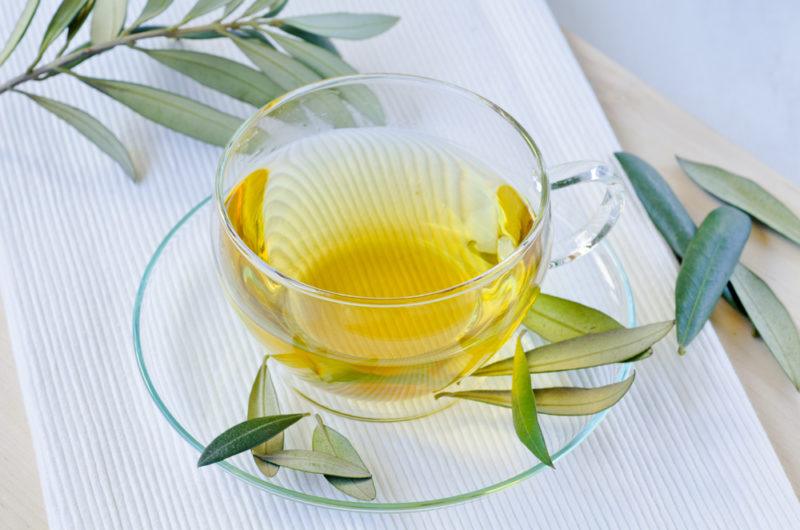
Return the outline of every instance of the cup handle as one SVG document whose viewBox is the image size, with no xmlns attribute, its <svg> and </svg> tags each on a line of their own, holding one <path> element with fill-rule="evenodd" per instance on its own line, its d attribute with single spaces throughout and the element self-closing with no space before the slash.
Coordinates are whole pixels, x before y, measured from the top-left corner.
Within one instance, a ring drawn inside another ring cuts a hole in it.
<svg viewBox="0 0 800 530">
<path fill-rule="evenodd" d="M 598 208 L 584 226 L 566 238 L 554 242 L 552 252 L 554 257 L 549 264 L 550 269 L 571 262 L 587 253 L 605 237 L 619 218 L 624 202 L 624 192 L 623 181 L 614 169 L 605 163 L 594 161 L 581 161 L 568 163 L 552 167 L 548 171 L 551 181 L 551 191 L 557 191 L 576 185 L 588 183 L 597 183 L 605 186 L 605 194 Z"/>
</svg>

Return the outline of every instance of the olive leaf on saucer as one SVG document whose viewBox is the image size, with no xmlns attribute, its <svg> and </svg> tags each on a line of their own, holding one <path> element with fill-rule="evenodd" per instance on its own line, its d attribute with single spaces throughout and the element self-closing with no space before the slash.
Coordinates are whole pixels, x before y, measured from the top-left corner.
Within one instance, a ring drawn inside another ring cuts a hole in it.
<svg viewBox="0 0 800 530">
<path fill-rule="evenodd" d="M 529 450 L 535 456 L 543 463 L 554 468 L 553 462 L 548 450 L 538 419 L 535 396 L 531 388 L 531 378 L 528 369 L 528 363 L 520 338 L 518 338 L 513 359 L 513 368 L 511 398 L 512 417 L 515 430 L 519 439 Z"/>
<path fill-rule="evenodd" d="M 280 410 L 277 395 L 268 370 L 268 364 L 269 356 L 265 356 L 260 367 L 250 392 L 248 404 L 247 419 L 251 420 L 265 416 L 280 415 Z M 256 465 L 265 476 L 272 477 L 277 474 L 280 467 L 258 457 L 283 450 L 284 446 L 284 432 L 279 432 L 274 437 L 251 449 Z"/>
<path fill-rule="evenodd" d="M 315 416 L 318 423 L 312 435 L 312 449 L 315 451 L 330 454 L 349 462 L 354 465 L 362 468 L 368 472 L 365 464 L 352 445 L 342 434 L 324 424 L 320 415 Z M 362 500 L 374 500 L 376 496 L 376 490 L 374 482 L 371 477 L 358 479 L 326 474 L 325 477 L 329 483 L 347 495 Z"/>
</svg>

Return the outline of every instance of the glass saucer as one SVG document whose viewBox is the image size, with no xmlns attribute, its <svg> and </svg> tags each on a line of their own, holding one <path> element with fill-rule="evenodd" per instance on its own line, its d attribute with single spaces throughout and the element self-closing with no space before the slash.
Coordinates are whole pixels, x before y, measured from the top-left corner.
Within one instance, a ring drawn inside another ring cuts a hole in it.
<svg viewBox="0 0 800 530">
<path fill-rule="evenodd" d="M 249 389 L 264 353 L 227 304 L 217 279 L 209 227 L 213 211 L 208 197 L 189 211 L 166 235 L 144 271 L 133 308 L 133 339 L 136 358 L 146 387 L 164 417 L 198 453 L 219 433 L 244 419 Z M 402 512 L 438 508 L 476 499 L 519 483 L 545 469 L 516 438 L 509 410 L 462 400 L 432 416 L 411 421 L 388 423 L 368 423 L 336 416 L 314 406 L 291 389 L 291 383 L 274 364 L 270 364 L 283 412 L 319 412 L 328 424 L 349 438 L 373 473 L 378 495 L 374 502 L 351 500 L 329 485 L 323 477 L 283 469 L 271 480 L 260 475 L 248 452 L 219 464 L 225 471 L 250 484 L 277 495 L 310 504 L 346 510 L 378 512 Z M 574 263 L 549 271 L 542 291 L 582 302 L 607 312 L 628 326 L 636 325 L 634 301 L 626 273 L 612 250 L 605 244 Z M 604 418 L 608 411 L 585 417 L 540 416 L 547 444 L 556 462 L 578 446 Z M 631 372 L 631 365 L 617 365 L 577 371 L 533 376 L 534 386 L 599 386 L 622 380 Z M 286 432 L 286 448 L 309 449 L 314 420 L 303 420 Z M 509 378 L 487 378 L 477 381 L 484 388 L 510 388 Z M 530 332 L 524 340 L 542 342 Z M 508 347 L 497 356 L 510 356 Z"/>
</svg>

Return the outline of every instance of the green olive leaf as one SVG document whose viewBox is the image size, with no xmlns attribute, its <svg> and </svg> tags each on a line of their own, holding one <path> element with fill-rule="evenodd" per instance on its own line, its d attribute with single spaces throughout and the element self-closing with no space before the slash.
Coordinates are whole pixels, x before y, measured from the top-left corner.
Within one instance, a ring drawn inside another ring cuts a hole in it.
<svg viewBox="0 0 800 530">
<path fill-rule="evenodd" d="M 0 66 L 4 63 L 13 52 L 25 34 L 37 10 L 40 0 L 27 0 L 25 5 L 2 50 L 0 50 Z"/>
<path fill-rule="evenodd" d="M 157 123 L 176 131 L 204 142 L 224 147 L 241 124 L 240 119 L 188 98 L 161 90 L 138 84 L 119 81 L 101 79 L 72 74 L 82 81 L 109 96 L 143 116 Z"/>
<path fill-rule="evenodd" d="M 228 16 L 238 8 L 245 0 L 229 0 L 225 7 L 223 13 L 222 18 L 226 18 Z"/>
<path fill-rule="evenodd" d="M 331 40 L 326 37 L 318 35 L 290 26 L 284 26 L 280 29 L 285 32 L 301 39 L 309 43 L 322 48 L 330 52 L 338 57 L 341 57 L 341 55 Z"/>
<path fill-rule="evenodd" d="M 365 464 L 348 439 L 338 432 L 324 424 L 320 416 L 316 414 L 317 425 L 312 436 L 312 450 L 330 454 L 368 470 Z M 372 478 L 358 479 L 345 478 L 331 475 L 324 476 L 328 482 L 346 495 L 362 500 L 374 500 L 376 496 L 376 488 Z"/>
<path fill-rule="evenodd" d="M 164 11 L 172 4 L 173 0 L 148 0 L 141 13 L 131 25 L 131 28 L 138 28 L 143 24 L 159 15 Z"/>
<path fill-rule="evenodd" d="M 670 331 L 674 324 L 671 320 L 632 328 L 623 328 L 580 336 L 575 338 L 538 347 L 527 351 L 528 366 L 531 373 L 540 373 L 571 370 L 631 361 L 637 359 Z M 507 358 L 482 367 L 471 375 L 476 376 L 504 376 L 511 375 L 513 371 L 513 358 Z"/>
<path fill-rule="evenodd" d="M 69 25 L 89 0 L 63 0 L 57 9 L 53 17 L 49 23 L 42 38 L 37 55 L 30 67 L 36 66 L 48 48 Z"/>
<path fill-rule="evenodd" d="M 69 45 L 74 37 L 82 27 L 83 25 L 94 8 L 95 4 L 95 0 L 89 0 L 70 23 L 67 30 L 67 40 L 63 48 L 65 50 Z"/>
<path fill-rule="evenodd" d="M 183 18 L 180 23 L 180 26 L 192 20 L 209 13 L 221 7 L 231 0 L 198 0 L 194 6 L 190 10 Z"/>
<path fill-rule="evenodd" d="M 261 417 L 279 415 L 280 409 L 277 394 L 268 371 L 268 356 L 265 356 L 252 386 L 248 402 L 247 420 Z M 262 460 L 257 456 L 280 451 L 284 449 L 284 433 L 280 432 L 270 439 L 251 449 L 256 465 L 265 476 L 272 477 L 277 474 L 279 467 Z"/>
<path fill-rule="evenodd" d="M 208 87 L 226 94 L 238 100 L 260 107 L 282 94 L 283 90 L 268 77 L 259 71 L 232 60 L 217 56 L 200 52 L 180 49 L 139 49 L 149 56 L 159 62 L 183 74 Z"/>
<path fill-rule="evenodd" d="M 675 293 L 676 303 L 676 323 L 679 353 L 685 353 L 685 348 L 700 331 L 710 316 L 739 259 L 750 232 L 751 222 L 747 215 L 732 207 L 722 206 L 711 212 L 703 222 L 687 248 L 676 283 Z"/>
<path fill-rule="evenodd" d="M 400 17 L 382 14 L 346 13 L 340 13 L 323 14 L 288 17 L 281 20 L 282 25 L 291 26 L 308 32 L 327 37 L 357 40 L 369 38 L 380 34 L 388 30 L 398 22 Z"/>
<path fill-rule="evenodd" d="M 260 456 L 258 457 L 273 464 L 303 472 L 335 476 L 339 477 L 360 479 L 372 477 L 367 469 L 325 452 L 302 450 L 285 450 Z"/>
<path fill-rule="evenodd" d="M 204 466 L 221 461 L 235 455 L 251 449 L 272 438 L 309 414 L 288 414 L 256 418 L 237 424 L 216 437 L 203 451 L 198 461 L 198 467 Z"/>
<path fill-rule="evenodd" d="M 779 200 L 758 184 L 751 180 L 725 170 L 716 166 L 690 161 L 677 157 L 678 162 L 686 174 L 700 186 L 723 201 L 732 205 L 746 212 L 795 243 L 800 245 L 800 218 Z"/>
<path fill-rule="evenodd" d="M 77 108 L 45 97 L 19 91 L 23 94 L 73 127 L 82 135 L 93 143 L 105 153 L 115 160 L 131 179 L 136 180 L 136 172 L 128 151 L 110 130 L 89 114 Z"/>
<path fill-rule="evenodd" d="M 234 39 L 235 44 L 248 58 L 259 69 L 285 91 L 291 90 L 300 86 L 320 80 L 320 76 L 298 61 L 256 40 Z"/>
<path fill-rule="evenodd" d="M 127 9 L 127 0 L 95 0 L 95 5 L 92 17 L 90 32 L 91 40 L 93 44 L 97 44 L 109 41 L 115 38 L 119 33 L 125 21 Z"/>
<path fill-rule="evenodd" d="M 511 405 L 513 422 L 518 438 L 529 450 L 535 456 L 543 463 L 551 467 L 554 466 L 538 421 L 536 401 L 531 386 L 531 378 L 528 369 L 526 356 L 520 340 L 518 339 L 513 360 L 513 372 L 512 376 Z"/>
<path fill-rule="evenodd" d="M 559 342 L 592 333 L 597 333 L 624 327 L 613 318 L 598 310 L 573 301 L 546 294 L 540 293 L 529 311 L 523 319 L 523 325 L 546 340 L 552 342 Z"/>
<path fill-rule="evenodd" d="M 268 18 L 276 15 L 284 8 L 288 1 L 289 0 L 257 0 L 244 11 L 243 16 L 251 16 L 263 10 L 267 11 L 259 16 L 262 18 Z"/>
<path fill-rule="evenodd" d="M 796 388 L 800 391 L 800 334 L 790 314 L 774 293 L 764 281 L 745 267 L 741 265 L 737 265 L 731 278 L 741 301 L 764 341 L 784 371 Z"/>
<path fill-rule="evenodd" d="M 540 414 L 566 416 L 591 415 L 607 409 L 615 405 L 627 392 L 633 383 L 635 374 L 620 382 L 593 388 L 571 387 L 533 388 L 537 412 Z M 512 404 L 511 390 L 469 390 L 471 391 L 443 392 L 435 395 L 436 398 L 445 397 L 464 399 L 507 408 L 511 408 Z"/>
</svg>

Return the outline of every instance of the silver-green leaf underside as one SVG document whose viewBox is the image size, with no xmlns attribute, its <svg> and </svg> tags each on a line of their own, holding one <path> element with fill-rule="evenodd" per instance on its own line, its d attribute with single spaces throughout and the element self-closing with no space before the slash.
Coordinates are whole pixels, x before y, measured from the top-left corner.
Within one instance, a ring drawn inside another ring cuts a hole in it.
<svg viewBox="0 0 800 530">
<path fill-rule="evenodd" d="M 678 157 L 678 161 L 685 173 L 704 189 L 724 201 L 746 212 L 795 243 L 800 245 L 800 218 L 778 199 L 754 181 L 730 172 L 716 166 L 689 161 Z"/>
<path fill-rule="evenodd" d="M 330 454 L 363 468 L 368 471 L 367 467 L 350 442 L 341 434 L 323 423 L 321 418 L 318 414 L 316 417 L 318 424 L 312 435 L 312 450 Z M 372 478 L 358 479 L 345 478 L 331 475 L 325 476 L 329 483 L 347 495 L 362 500 L 374 500 L 376 496 L 376 488 Z"/>
<path fill-rule="evenodd" d="M 231 0 L 198 0 L 181 21 L 182 25 L 194 19 L 209 13 L 221 7 Z"/>
<path fill-rule="evenodd" d="M 537 408 L 535 397 L 531 387 L 531 378 L 527 368 L 527 360 L 521 343 L 518 339 L 513 360 L 513 366 L 511 400 L 512 417 L 515 430 L 519 439 L 527 449 L 543 463 L 554 468 L 538 419 Z"/>
<path fill-rule="evenodd" d="M 334 455 L 323 452 L 303 450 L 285 450 L 258 457 L 274 464 L 303 472 L 358 479 L 371 477 L 370 472 L 363 467 L 351 463 Z"/>
<path fill-rule="evenodd" d="M 143 116 L 157 123 L 176 131 L 204 142 L 222 147 L 226 145 L 241 123 L 240 119 L 188 98 L 157 89 L 134 83 L 94 78 L 75 75 L 81 80 L 96 89 L 104 93 Z"/>
<path fill-rule="evenodd" d="M 131 28 L 135 28 L 156 17 L 168 8 L 172 4 L 173 0 L 148 0 L 141 13 L 131 25 Z"/>
<path fill-rule="evenodd" d="M 280 12 L 285 6 L 288 0 L 256 0 L 244 11 L 243 16 L 248 16 L 260 13 L 260 12 L 265 11 L 259 16 L 266 18 L 273 16 Z"/>
<path fill-rule="evenodd" d="M 131 179 L 136 180 L 136 173 L 133 163 L 127 150 L 111 131 L 96 119 L 87 113 L 77 108 L 45 97 L 24 92 L 20 92 L 73 127 L 81 134 L 93 143 L 106 154 L 116 161 L 119 165 Z"/>
<path fill-rule="evenodd" d="M 280 415 L 280 409 L 277 394 L 268 371 L 268 357 L 265 356 L 252 386 L 248 402 L 247 420 L 262 417 Z M 280 451 L 284 449 L 284 435 L 281 431 L 274 437 L 251 449 L 256 465 L 265 476 L 272 477 L 277 474 L 279 467 L 257 457 L 263 455 Z"/>
<path fill-rule="evenodd" d="M 282 94 L 283 90 L 268 77 L 259 71 L 226 58 L 195 51 L 176 49 L 158 49 L 154 50 L 142 49 L 148 56 L 204 85 L 221 92 L 241 101 L 260 107 Z"/>
<path fill-rule="evenodd" d="M 800 391 L 800 334 L 791 316 L 772 290 L 763 280 L 743 266 L 739 265 L 735 268 L 731 277 L 738 295 L 748 314 L 768 347 L 784 371 L 796 388 Z"/>
<path fill-rule="evenodd" d="M 634 380 L 634 374 L 623 381 L 599 387 L 590 388 L 574 387 L 533 388 L 537 412 L 541 414 L 564 416 L 592 415 L 614 406 L 628 391 Z M 436 397 L 446 397 L 464 399 L 507 408 L 511 408 L 512 398 L 510 390 L 469 390 L 471 391 L 448 392 L 438 393 Z"/>
<path fill-rule="evenodd" d="M 0 52 L 0 66 L 4 63 L 13 52 L 25 34 L 37 10 L 40 0 L 27 0 L 25 5 L 3 48 Z"/>
<path fill-rule="evenodd" d="M 115 38 L 119 33 L 125 21 L 127 9 L 127 0 L 95 0 L 95 5 L 92 16 L 92 20 L 90 30 L 91 40 L 93 44 L 97 44 L 109 41 Z"/>
<path fill-rule="evenodd" d="M 237 39 L 233 39 L 239 49 L 246 55 L 251 62 L 285 91 L 291 90 L 300 86 L 320 80 L 320 76 L 298 61 L 254 39 Z"/>
<path fill-rule="evenodd" d="M 648 350 L 671 330 L 674 324 L 671 320 L 632 328 L 624 328 L 586 335 L 532 349 L 526 352 L 530 373 L 540 373 L 571 370 L 631 361 Z M 511 375 L 513 370 L 513 358 L 508 358 L 490 364 L 479 369 L 472 376 L 504 376 Z"/>
<path fill-rule="evenodd" d="M 399 17 L 384 14 L 346 13 L 333 13 L 288 17 L 281 20 L 282 24 L 298 28 L 308 32 L 328 37 L 356 40 L 364 39 L 376 36 L 388 30 L 398 22 Z"/>
</svg>

